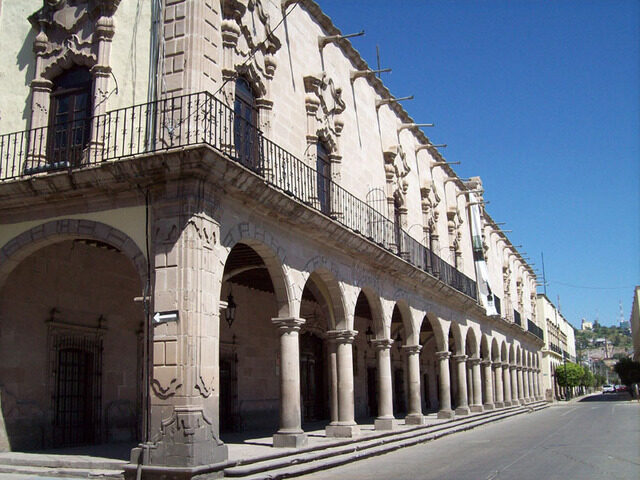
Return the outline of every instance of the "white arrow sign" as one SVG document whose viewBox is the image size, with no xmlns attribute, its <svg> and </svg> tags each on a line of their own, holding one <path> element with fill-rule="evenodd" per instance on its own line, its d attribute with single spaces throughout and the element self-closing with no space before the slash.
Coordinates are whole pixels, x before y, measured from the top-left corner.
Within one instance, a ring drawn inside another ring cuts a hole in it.
<svg viewBox="0 0 640 480">
<path fill-rule="evenodd" d="M 177 322 L 178 318 L 178 311 L 176 310 L 174 311 L 156 312 L 153 318 L 153 322 L 157 324 L 161 323 L 172 322 Z"/>
</svg>

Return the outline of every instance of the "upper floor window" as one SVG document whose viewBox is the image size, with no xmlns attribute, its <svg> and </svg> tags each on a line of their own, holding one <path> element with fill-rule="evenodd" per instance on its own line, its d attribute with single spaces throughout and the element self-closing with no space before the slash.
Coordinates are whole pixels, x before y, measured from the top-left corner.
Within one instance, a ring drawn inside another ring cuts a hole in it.
<svg viewBox="0 0 640 480">
<path fill-rule="evenodd" d="M 331 183 L 331 167 L 328 148 L 321 142 L 317 142 L 316 171 L 317 196 L 320 210 L 326 214 L 330 214 L 330 195 L 331 191 L 330 187 Z"/>
<path fill-rule="evenodd" d="M 234 115 L 234 143 L 236 154 L 236 158 L 244 165 L 254 170 L 260 171 L 260 163 L 258 129 L 258 118 L 255 97 L 252 89 L 246 79 L 241 77 L 236 81 L 235 88 Z"/>
<path fill-rule="evenodd" d="M 68 166 L 75 166 L 81 161 L 84 148 L 88 145 L 90 138 L 90 129 L 92 109 L 92 80 L 90 72 L 85 68 L 78 67 L 64 73 L 55 79 L 50 102 L 50 125 L 48 143 L 48 158 L 50 162 Z"/>
</svg>

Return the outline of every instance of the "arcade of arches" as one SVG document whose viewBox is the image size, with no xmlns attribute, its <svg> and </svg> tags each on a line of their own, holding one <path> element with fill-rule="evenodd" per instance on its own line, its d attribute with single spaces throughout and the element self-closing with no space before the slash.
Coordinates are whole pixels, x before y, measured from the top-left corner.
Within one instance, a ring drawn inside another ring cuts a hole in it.
<svg viewBox="0 0 640 480">
<path fill-rule="evenodd" d="M 329 269 L 318 265 L 306 276 L 298 296 L 298 315 L 289 297 L 295 293 L 283 265 L 270 248 L 256 241 L 239 241 L 228 249 L 220 282 L 220 312 L 211 324 L 213 343 L 199 353 L 215 378 L 211 386 L 195 383 L 203 398 L 214 401 L 212 435 L 220 447 L 229 432 L 269 429 L 275 432 L 273 445 L 299 447 L 306 443 L 305 429 L 325 425 L 328 436 L 352 437 L 359 433 L 358 423 L 373 422 L 376 429 L 393 429 L 401 418 L 412 424 L 424 423 L 424 413 L 433 412 L 444 418 L 541 399 L 539 357 L 516 341 L 489 334 L 471 322 L 447 321 L 430 312 L 418 314 L 403 300 L 385 301 L 374 288 L 344 287 Z M 79 235 L 46 244 L 21 259 L 5 277 L 0 296 L 0 387 L 3 427 L 9 449 L 30 451 L 55 446 L 140 441 L 143 427 L 144 312 L 142 304 L 132 301 L 142 293 L 144 281 L 129 257 L 113 244 Z M 180 339 L 165 323 L 154 328 L 154 377 L 152 381 L 152 430 L 155 415 L 162 417 L 161 431 L 172 427 L 170 418 L 181 414 L 177 405 L 172 415 L 167 409 L 183 385 L 162 384 L 163 371 L 175 372 L 180 363 Z M 224 322 L 224 303 L 231 295 L 237 306 L 233 323 Z M 156 266 L 156 293 L 162 278 L 162 264 Z M 30 351 L 27 359 L 17 352 Z M 208 375 L 201 367 L 200 380 Z"/>
</svg>

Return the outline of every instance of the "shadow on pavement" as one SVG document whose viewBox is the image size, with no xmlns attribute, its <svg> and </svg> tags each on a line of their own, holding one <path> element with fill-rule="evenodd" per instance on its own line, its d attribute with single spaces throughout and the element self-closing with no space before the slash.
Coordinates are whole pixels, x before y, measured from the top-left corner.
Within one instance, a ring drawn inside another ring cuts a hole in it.
<svg viewBox="0 0 640 480">
<path fill-rule="evenodd" d="M 592 395 L 579 400 L 579 402 L 627 402 L 632 400 L 631 395 L 627 392 L 615 392 L 617 393 L 612 393 Z"/>
</svg>

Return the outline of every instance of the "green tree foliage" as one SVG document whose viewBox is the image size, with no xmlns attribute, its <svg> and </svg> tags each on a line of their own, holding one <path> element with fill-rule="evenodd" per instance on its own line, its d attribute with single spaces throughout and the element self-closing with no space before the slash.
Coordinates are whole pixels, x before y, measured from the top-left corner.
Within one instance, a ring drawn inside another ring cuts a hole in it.
<svg viewBox="0 0 640 480">
<path fill-rule="evenodd" d="M 583 366 L 581 366 L 583 373 L 581 380 L 580 385 L 586 387 L 590 387 L 595 385 L 595 377 L 593 373 L 587 367 Z"/>
<path fill-rule="evenodd" d="M 640 362 L 631 360 L 630 358 L 622 358 L 615 364 L 614 369 L 620 378 L 620 380 L 624 385 L 630 386 L 635 383 L 640 383 Z"/>
<path fill-rule="evenodd" d="M 556 375 L 557 381 L 560 386 L 567 387 L 575 387 L 581 385 L 582 380 L 584 375 L 584 371 L 581 366 L 571 362 L 566 362 L 566 364 L 563 363 L 556 368 Z"/>
</svg>

